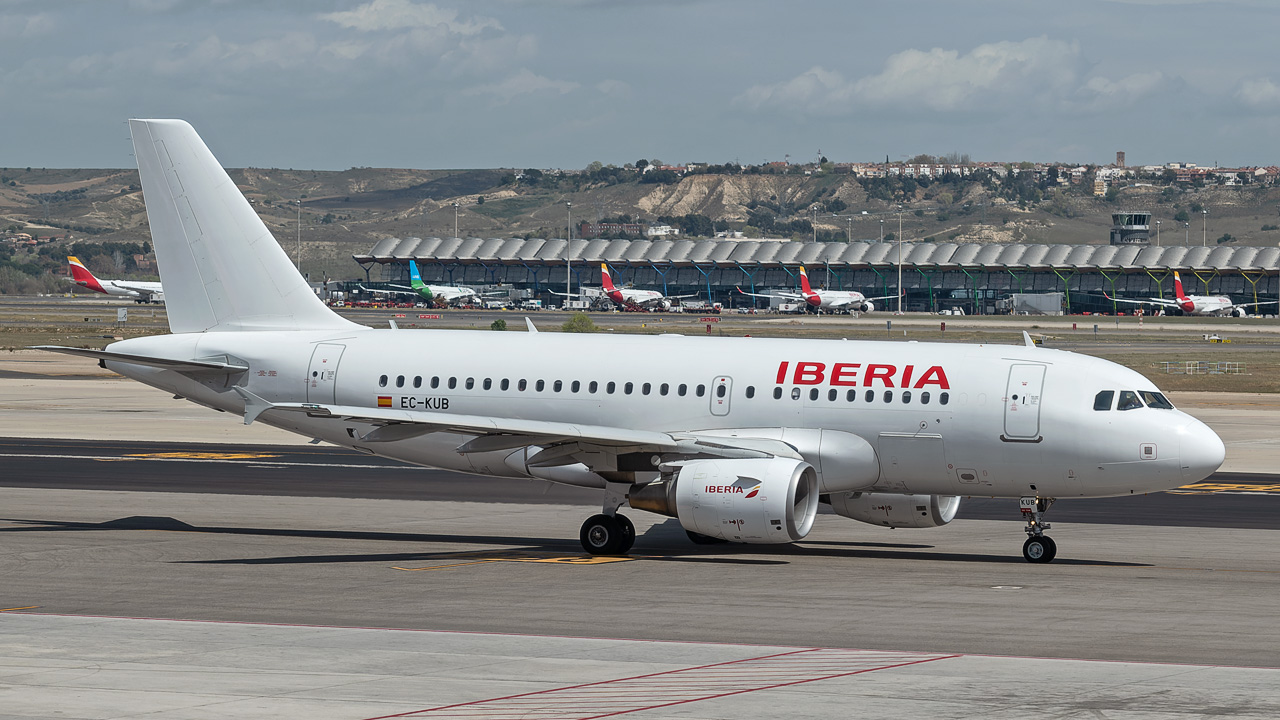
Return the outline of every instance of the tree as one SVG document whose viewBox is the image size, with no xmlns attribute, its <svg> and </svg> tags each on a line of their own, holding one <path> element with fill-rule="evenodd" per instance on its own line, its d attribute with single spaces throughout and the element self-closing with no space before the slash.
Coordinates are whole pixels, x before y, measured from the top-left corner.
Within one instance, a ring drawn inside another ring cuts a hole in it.
<svg viewBox="0 0 1280 720">
<path fill-rule="evenodd" d="M 635 168 L 639 171 L 643 173 L 645 169 L 650 164 L 648 160 L 642 158 L 635 163 Z"/>
<path fill-rule="evenodd" d="M 494 331 L 503 331 L 507 330 L 507 323 L 504 319 L 499 318 L 491 323 L 490 329 Z"/>
<path fill-rule="evenodd" d="M 1181 209 L 1175 214 L 1173 219 L 1178 222 L 1184 223 L 1189 222 L 1190 217 L 1188 213 L 1185 209 Z"/>
<path fill-rule="evenodd" d="M 571 316 L 562 326 L 561 331 L 567 333 L 595 333 L 597 329 L 593 321 L 587 314 L 579 312 Z"/>
</svg>

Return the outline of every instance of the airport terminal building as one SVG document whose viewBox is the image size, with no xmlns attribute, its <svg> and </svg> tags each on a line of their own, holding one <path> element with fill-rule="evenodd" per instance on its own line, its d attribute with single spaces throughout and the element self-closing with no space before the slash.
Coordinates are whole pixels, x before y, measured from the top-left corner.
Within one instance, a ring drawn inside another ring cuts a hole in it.
<svg viewBox="0 0 1280 720">
<path fill-rule="evenodd" d="M 998 313 L 999 301 L 1017 293 L 1062 293 L 1068 312 L 1112 312 L 1117 309 L 1103 294 L 1126 298 L 1174 297 L 1172 271 L 1180 271 L 1186 293 L 1230 295 L 1237 303 L 1273 300 L 1280 296 L 1280 247 L 1206 247 L 1115 245 L 1046 245 L 923 243 L 819 243 L 770 240 L 603 240 L 440 238 L 387 238 L 354 259 L 364 267 L 368 281 L 408 283 L 408 260 L 416 260 L 425 282 L 479 286 L 506 285 L 539 294 L 600 285 L 600 263 L 607 263 L 615 281 L 674 295 L 694 294 L 727 307 L 752 306 L 752 299 L 734 291 L 739 287 L 749 292 L 797 291 L 800 266 L 805 266 L 814 287 L 861 291 L 869 297 L 894 295 L 900 286 L 905 293 L 903 310 L 934 312 L 958 308 L 969 314 Z"/>
</svg>

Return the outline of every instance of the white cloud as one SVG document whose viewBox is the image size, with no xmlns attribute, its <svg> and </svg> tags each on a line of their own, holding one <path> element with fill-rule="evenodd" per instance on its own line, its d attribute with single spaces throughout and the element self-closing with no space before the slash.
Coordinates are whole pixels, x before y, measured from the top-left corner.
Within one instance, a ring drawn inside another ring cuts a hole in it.
<svg viewBox="0 0 1280 720">
<path fill-rule="evenodd" d="M 346 28 L 367 32 L 424 29 L 442 29 L 452 34 L 465 35 L 476 35 L 487 29 L 502 30 L 501 24 L 490 18 L 475 18 L 464 21 L 459 20 L 457 11 L 430 4 L 415 3 L 410 0 L 372 0 L 352 10 L 323 14 L 318 17 Z"/>
<path fill-rule="evenodd" d="M 778 84 L 753 86 L 738 97 L 739 103 L 755 108 L 770 106 L 806 107 L 812 111 L 846 111 L 857 105 L 894 108 L 945 111 L 969 109 L 993 96 L 1018 96 L 1039 95 L 1049 90 L 1074 87 L 1082 63 L 1078 44 L 1054 40 L 1042 36 L 1021 41 L 983 44 L 966 53 L 938 48 L 927 50 L 909 49 L 890 56 L 880 73 L 849 82 L 837 71 L 815 67 L 792 79 Z"/>
<path fill-rule="evenodd" d="M 1280 105 L 1280 87 L 1269 78 L 1256 78 L 1244 80 L 1240 85 L 1235 94 L 1236 98 L 1247 105 L 1257 108 L 1268 108 Z"/>
<path fill-rule="evenodd" d="M 1132 107 L 1135 102 L 1155 95 L 1171 86 L 1171 80 L 1158 71 L 1144 73 L 1135 73 L 1115 81 L 1099 76 L 1091 78 L 1084 83 L 1077 94 L 1086 104 L 1084 109 L 1095 110 L 1116 107 Z"/>
<path fill-rule="evenodd" d="M 525 95 L 551 93 L 563 95 L 575 90 L 580 86 L 576 82 L 552 80 L 534 73 L 526 68 L 522 68 L 519 72 L 497 83 L 477 86 L 464 91 L 464 95 L 477 96 L 491 96 L 495 105 L 507 104 L 516 98 Z"/>
<path fill-rule="evenodd" d="M 614 79 L 607 79 L 597 83 L 594 88 L 602 94 L 609 96 L 620 98 L 628 98 L 632 96 L 633 92 L 632 88 L 628 83 Z"/>
</svg>

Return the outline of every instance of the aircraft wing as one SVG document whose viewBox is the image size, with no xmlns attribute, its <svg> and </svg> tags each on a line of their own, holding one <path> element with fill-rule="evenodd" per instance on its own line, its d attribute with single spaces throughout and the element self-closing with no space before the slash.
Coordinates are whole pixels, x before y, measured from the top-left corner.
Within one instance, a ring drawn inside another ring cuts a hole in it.
<svg viewBox="0 0 1280 720">
<path fill-rule="evenodd" d="M 117 280 L 113 282 L 116 287 L 134 292 L 143 295 L 152 295 L 160 293 L 162 291 L 155 287 L 156 283 L 132 282 L 125 280 Z"/>
<path fill-rule="evenodd" d="M 743 290 L 739 287 L 737 287 L 738 292 L 741 294 L 754 297 L 775 298 L 794 300 L 805 300 L 804 296 L 797 294 L 786 293 L 774 294 L 770 294 L 750 293 Z"/>
<path fill-rule="evenodd" d="M 363 291 L 375 294 L 382 294 L 413 295 L 419 295 L 419 293 L 411 289 L 380 289 L 370 288 L 360 285 L 360 289 Z M 391 286 L 394 288 L 398 288 L 400 286 Z"/>
<path fill-rule="evenodd" d="M 792 446 L 775 439 L 708 436 L 684 432 L 672 433 L 573 423 L 394 409 L 303 403 L 273 404 L 237 386 L 235 390 L 246 402 L 245 424 L 249 424 L 263 412 L 270 410 L 303 413 L 311 417 L 338 418 L 375 425 L 375 429 L 359 438 L 365 442 L 391 442 L 437 432 L 446 432 L 478 436 L 456 449 L 463 454 L 537 446 L 542 449 L 528 460 L 529 464 L 547 467 L 582 461 L 580 456 L 606 449 L 614 453 L 639 452 L 675 453 L 684 456 L 746 457 L 799 456 Z"/>
<path fill-rule="evenodd" d="M 1114 302 L 1141 305 L 1157 305 L 1171 307 L 1178 307 L 1181 305 L 1178 302 L 1169 300 L 1154 298 L 1149 298 L 1141 300 L 1132 300 L 1120 298 L 1115 298 L 1103 293 L 1103 296 L 1107 299 Z"/>
<path fill-rule="evenodd" d="M 867 297 L 866 296 L 865 300 L 870 301 L 888 299 L 893 299 L 899 297 L 899 295 L 885 295 L 887 296 Z"/>
<path fill-rule="evenodd" d="M 1271 304 L 1275 304 L 1280 303 L 1280 300 L 1274 300 L 1272 301 L 1263 301 L 1252 303 L 1243 303 L 1234 305 L 1234 307 L 1248 307 Z"/>
</svg>

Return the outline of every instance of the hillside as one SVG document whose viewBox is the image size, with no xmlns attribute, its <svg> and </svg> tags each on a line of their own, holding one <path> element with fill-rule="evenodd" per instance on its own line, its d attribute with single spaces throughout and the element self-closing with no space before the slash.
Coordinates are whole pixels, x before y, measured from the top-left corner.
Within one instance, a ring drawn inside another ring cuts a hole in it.
<svg viewBox="0 0 1280 720">
<path fill-rule="evenodd" d="M 300 198 L 304 269 L 335 278 L 354 277 L 359 271 L 349 257 L 387 236 L 453 236 L 457 202 L 457 225 L 462 236 L 563 236 L 568 218 L 565 203 L 571 201 L 573 223 L 625 215 L 649 221 L 697 214 L 753 237 L 811 237 L 809 219 L 826 239 L 874 239 L 898 231 L 900 202 L 903 233 L 908 240 L 1106 244 L 1111 212 L 1122 209 L 1150 210 L 1160 219 L 1163 244 L 1200 243 L 1200 206 L 1209 208 L 1206 234 L 1211 245 L 1226 232 L 1240 245 L 1272 245 L 1280 241 L 1280 231 L 1261 228 L 1279 225 L 1280 188 L 1254 186 L 1189 189 L 1140 186 L 1123 189 L 1113 203 L 1082 194 L 1079 188 L 1048 189 L 1037 203 L 1002 198 L 1000 188 L 974 181 L 939 182 L 890 195 L 848 175 L 760 174 L 692 175 L 667 184 L 616 180 L 597 181 L 589 175 L 541 176 L 516 181 L 512 170 L 421 170 L 354 168 L 343 172 L 248 168 L 229 172 L 291 256 L 296 250 Z M 7 263 L 59 265 L 69 243 L 140 243 L 150 240 L 136 170 L 3 169 L 0 174 L 0 229 L 70 237 L 47 248 L 18 250 Z M 1172 219 L 1179 210 L 1195 212 L 1188 229 Z M 116 259 L 120 271 L 131 269 Z"/>
</svg>

